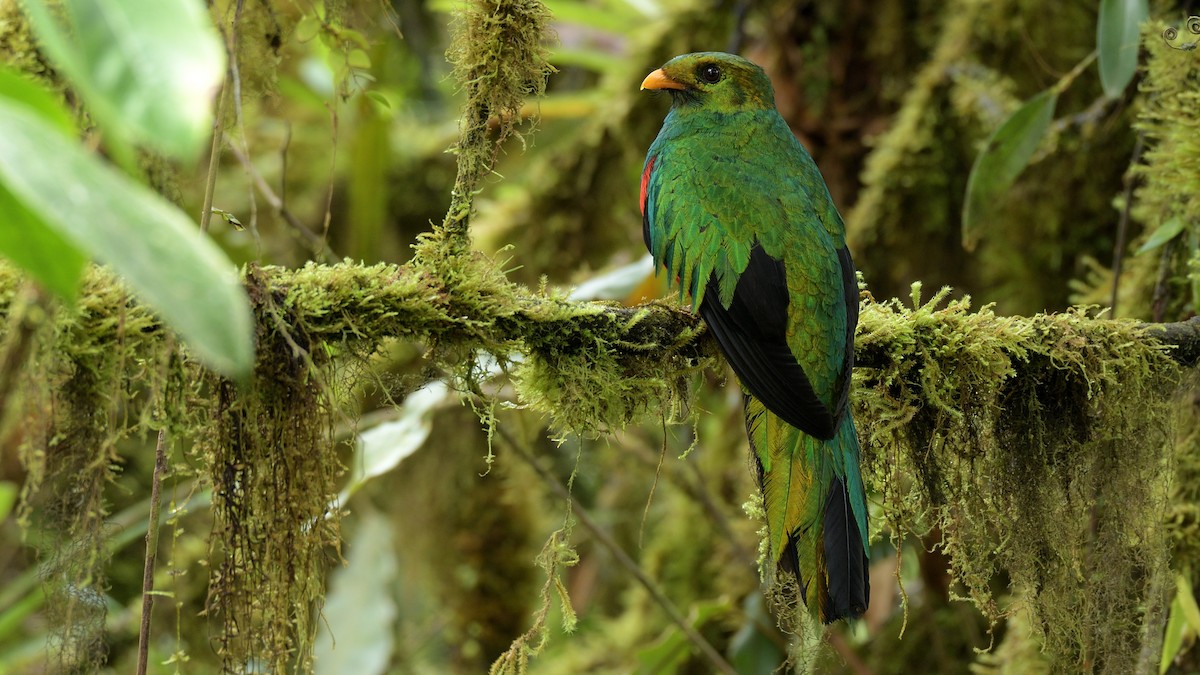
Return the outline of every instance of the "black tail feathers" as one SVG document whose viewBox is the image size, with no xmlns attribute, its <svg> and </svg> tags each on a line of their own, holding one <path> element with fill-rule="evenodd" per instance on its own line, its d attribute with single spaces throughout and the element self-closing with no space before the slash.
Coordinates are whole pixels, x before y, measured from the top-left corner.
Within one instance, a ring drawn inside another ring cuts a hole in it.
<svg viewBox="0 0 1200 675">
<path fill-rule="evenodd" d="M 865 612 L 868 606 L 870 592 L 869 573 L 869 562 L 843 478 L 836 478 L 830 486 L 825 508 L 823 525 L 825 568 L 828 580 L 824 589 L 827 594 L 820 603 L 823 623 L 830 623 L 845 618 L 857 618 Z"/>
</svg>

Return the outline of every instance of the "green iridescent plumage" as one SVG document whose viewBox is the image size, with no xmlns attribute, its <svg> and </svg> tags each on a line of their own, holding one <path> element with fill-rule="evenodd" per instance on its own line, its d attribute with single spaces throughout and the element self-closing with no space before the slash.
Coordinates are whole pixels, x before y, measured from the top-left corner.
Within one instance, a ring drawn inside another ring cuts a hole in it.
<svg viewBox="0 0 1200 675">
<path fill-rule="evenodd" d="M 858 306 L 853 266 L 845 246 L 843 225 L 817 167 L 775 109 L 772 86 L 762 69 L 729 53 L 698 53 L 677 57 L 647 77 L 642 87 L 671 92 L 673 106 L 648 153 L 641 186 L 645 241 L 655 260 L 703 316 L 745 388 L 747 428 L 757 464 L 767 517 L 771 570 L 796 576 L 810 610 L 824 622 L 861 614 L 867 603 L 867 526 L 865 497 L 858 466 L 859 445 L 847 404 Z"/>
</svg>

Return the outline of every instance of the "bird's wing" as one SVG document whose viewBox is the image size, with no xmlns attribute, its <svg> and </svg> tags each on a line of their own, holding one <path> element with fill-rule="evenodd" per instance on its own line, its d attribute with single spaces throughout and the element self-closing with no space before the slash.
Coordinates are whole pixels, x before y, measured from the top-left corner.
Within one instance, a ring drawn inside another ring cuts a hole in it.
<svg viewBox="0 0 1200 675">
<path fill-rule="evenodd" d="M 857 316 L 857 291 L 853 267 L 843 245 L 835 254 L 831 238 L 818 225 L 799 237 L 802 224 L 795 221 L 814 217 L 806 195 L 776 196 L 756 185 L 747 165 L 711 157 L 711 162 L 687 162 L 698 157 L 673 153 L 648 156 L 642 179 L 643 236 L 656 262 L 691 295 L 744 387 L 768 408 L 790 424 L 819 439 L 833 438 L 847 402 L 854 320 Z M 804 298 L 805 307 L 792 306 L 791 298 Z M 783 252 L 791 246 L 787 259 L 792 269 L 785 267 Z M 817 245 L 804 246 L 804 237 L 813 238 Z"/>
</svg>

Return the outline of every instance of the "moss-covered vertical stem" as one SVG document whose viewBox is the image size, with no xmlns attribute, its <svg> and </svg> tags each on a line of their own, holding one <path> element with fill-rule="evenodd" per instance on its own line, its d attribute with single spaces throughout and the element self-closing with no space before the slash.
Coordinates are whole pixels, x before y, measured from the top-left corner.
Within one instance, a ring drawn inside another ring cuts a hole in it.
<svg viewBox="0 0 1200 675">
<path fill-rule="evenodd" d="M 12 326 L 0 357 L 0 439 L 7 438 L 10 431 L 11 403 L 17 377 L 22 367 L 27 361 L 32 350 L 37 327 L 44 321 L 48 300 L 44 292 L 34 283 L 26 281 L 10 311 L 10 322 Z"/>
<path fill-rule="evenodd" d="M 166 441 L 166 432 L 165 428 L 158 431 L 155 452 L 155 460 L 152 477 L 149 513 L 146 540 L 146 547 L 142 593 L 142 612 L 139 633 L 139 640 L 137 656 L 137 675 L 144 675 L 147 671 L 150 628 L 154 594 L 154 575 L 159 536 L 159 511 L 161 500 L 161 479 L 167 468 L 165 447 Z"/>
<path fill-rule="evenodd" d="M 455 148 L 457 155 L 457 174 L 450 205 L 439 232 L 450 252 L 464 252 L 469 246 L 468 224 L 474 196 L 481 178 L 491 170 L 499 144 L 515 133 L 514 126 L 525 98 L 544 93 L 546 76 L 554 69 L 548 64 L 545 44 L 549 31 L 550 12 L 537 0 L 477 0 L 458 16 L 453 44 L 447 53 L 467 96 L 460 124 L 460 138 Z M 490 121 L 494 118 L 496 123 L 493 130 Z"/>
</svg>

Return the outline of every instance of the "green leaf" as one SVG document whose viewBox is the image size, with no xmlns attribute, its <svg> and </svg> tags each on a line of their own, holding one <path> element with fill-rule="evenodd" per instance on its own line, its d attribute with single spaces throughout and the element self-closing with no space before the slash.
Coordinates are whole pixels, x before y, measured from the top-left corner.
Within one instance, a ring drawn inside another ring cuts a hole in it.
<svg viewBox="0 0 1200 675">
<path fill-rule="evenodd" d="M 1058 94 L 1051 88 L 1033 97 L 1014 112 L 988 139 L 983 150 L 975 161 L 968 178 L 967 192 L 962 215 L 962 233 L 964 249 L 973 250 L 980 236 L 980 227 L 987 215 L 987 211 L 999 197 L 1009 189 L 1017 177 L 1024 169 L 1046 133 L 1052 121 Z"/>
<path fill-rule="evenodd" d="M 29 108 L 0 99 L 0 184 L 50 228 L 96 259 L 113 267 L 145 302 L 152 306 L 211 368 L 231 376 L 248 374 L 254 358 L 252 324 L 248 300 L 232 263 L 181 211 L 150 190 L 128 179 L 86 152 L 35 115 Z"/>
<path fill-rule="evenodd" d="M 351 67 L 359 69 L 369 69 L 371 66 L 371 60 L 369 55 L 361 49 L 352 49 L 347 55 L 347 62 Z"/>
<path fill-rule="evenodd" d="M 1105 95 L 1110 98 L 1120 98 L 1136 71 L 1138 55 L 1140 26 L 1148 16 L 1148 0 L 1101 0 L 1097 29 L 1097 44 L 1100 78 Z"/>
<path fill-rule="evenodd" d="M 215 207 L 210 208 L 212 213 L 221 217 L 223 221 L 230 225 L 237 231 L 244 231 L 245 227 L 239 219 L 231 213 L 222 209 Z"/>
<path fill-rule="evenodd" d="M 1183 635 L 1186 625 L 1179 606 L 1179 599 L 1177 594 L 1171 607 L 1164 635 L 1160 659 L 1160 675 L 1165 674 L 1183 646 Z"/>
<path fill-rule="evenodd" d="M 187 160 L 198 157 L 211 131 L 212 119 L 211 103 L 225 72 L 225 48 L 200 0 L 63 0 L 60 6 L 65 25 L 54 18 L 46 0 L 27 0 L 25 4 L 35 31 L 43 47 L 83 97 L 88 108 L 101 127 L 124 144 L 143 144 L 172 157 Z"/>
<path fill-rule="evenodd" d="M 26 207 L 0 182 L 0 211 L 4 216 L 0 221 L 0 254 L 17 265 L 48 290 L 72 304 L 78 292 L 79 281 L 88 258 L 68 240 L 45 224 L 39 216 Z"/>
<path fill-rule="evenodd" d="M 635 675 L 671 675 L 680 671 L 690 660 L 693 646 L 687 637 L 679 627 L 672 625 L 665 630 L 656 641 L 636 652 L 637 670 Z M 701 630 L 709 621 L 730 609 L 726 603 L 721 601 L 704 601 L 693 604 L 687 620 L 695 630 Z"/>
<path fill-rule="evenodd" d="M 386 111 L 390 111 L 392 109 L 391 105 L 386 96 L 377 91 L 364 91 L 365 95 L 371 100 Z"/>
<path fill-rule="evenodd" d="M 322 29 L 321 19 L 314 14 L 306 14 L 297 25 L 295 31 L 295 36 L 298 41 L 302 43 L 310 41 L 318 35 Z"/>
<path fill-rule="evenodd" d="M 1176 576 L 1177 600 L 1182 614 L 1188 626 L 1194 634 L 1200 635 L 1200 609 L 1197 605 L 1191 583 L 1187 576 L 1181 574 Z"/>
<path fill-rule="evenodd" d="M 362 50 L 366 50 L 370 48 L 369 43 L 365 36 L 359 31 L 352 29 L 343 27 L 339 27 L 337 31 L 338 36 L 341 40 L 351 42 L 359 46 Z"/>
<path fill-rule="evenodd" d="M 778 670 L 787 658 L 787 654 L 768 636 L 764 632 L 764 627 L 769 627 L 773 625 L 771 618 L 764 609 L 761 594 L 751 593 L 743 604 L 745 615 L 743 624 L 730 640 L 729 648 L 731 663 L 740 675 L 770 675 Z"/>
<path fill-rule="evenodd" d="M 51 229 L 0 184 L 0 213 L 5 215 L 0 221 L 0 254 L 22 268 L 44 287 L 69 302 L 73 302 L 78 290 L 78 283 L 87 259 L 75 246 Z M 0 67 L 0 96 L 13 104 L 23 106 L 30 112 L 65 135 L 73 134 L 75 130 L 73 119 L 60 102 L 42 86 L 5 67 Z"/>
<path fill-rule="evenodd" d="M 14 102 L 22 104 L 34 110 L 43 120 L 69 136 L 77 132 L 74 119 L 61 102 L 42 86 L 5 66 L 0 65 L 0 95 Z"/>
<path fill-rule="evenodd" d="M 1182 218 L 1175 217 L 1161 224 L 1137 250 L 1135 255 L 1141 255 L 1160 247 L 1177 236 L 1183 231 L 1185 224 Z"/>
<path fill-rule="evenodd" d="M 1185 643 L 1185 636 L 1189 634 L 1193 637 L 1200 635 L 1200 608 L 1197 607 L 1189 577 L 1186 573 L 1176 574 L 1176 592 L 1169 613 L 1168 623 L 1165 629 L 1160 661 L 1160 672 L 1165 674 Z"/>
</svg>

